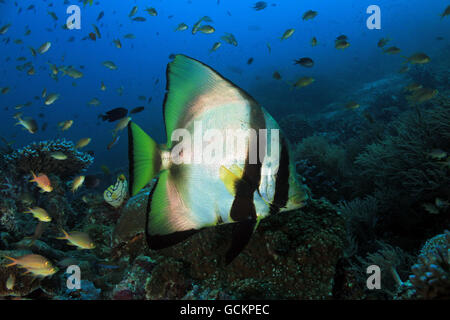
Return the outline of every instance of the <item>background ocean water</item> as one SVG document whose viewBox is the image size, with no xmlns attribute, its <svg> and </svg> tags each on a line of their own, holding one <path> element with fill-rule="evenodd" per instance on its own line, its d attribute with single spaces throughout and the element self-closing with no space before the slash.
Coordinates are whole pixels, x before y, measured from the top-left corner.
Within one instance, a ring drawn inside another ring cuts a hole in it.
<svg viewBox="0 0 450 320">
<path fill-rule="evenodd" d="M 165 70 L 171 53 L 182 53 L 206 63 L 249 93 L 278 120 L 288 114 L 299 113 L 310 115 L 323 111 L 325 106 L 349 94 L 357 88 L 397 72 L 402 61 L 401 55 L 409 55 L 422 50 L 430 56 L 432 65 L 440 64 L 436 57 L 449 45 L 450 31 L 450 19 L 439 19 L 448 2 L 439 0 L 377 1 L 269 1 L 265 10 L 255 11 L 252 7 L 256 1 L 209 0 L 173 1 L 97 1 L 91 6 L 75 1 L 67 1 L 81 6 L 81 30 L 65 30 L 61 28 L 68 16 L 63 1 L 18 1 L 4 0 L 0 5 L 0 27 L 11 22 L 11 27 L 5 35 L 0 35 L 0 87 L 11 87 L 10 93 L 0 96 L 0 135 L 9 141 L 14 141 L 14 148 L 25 146 L 31 142 L 63 137 L 75 142 L 84 137 L 91 137 L 93 142 L 84 150 L 93 150 L 97 159 L 89 171 L 97 171 L 102 163 L 112 168 L 127 168 L 127 144 L 126 131 L 122 131 L 119 143 L 109 151 L 105 148 L 111 140 L 115 124 L 99 121 L 98 115 L 116 107 L 134 108 L 141 105 L 145 106 L 144 112 L 132 116 L 134 120 L 159 142 L 165 141 L 162 107 L 165 90 Z M 32 105 L 19 110 L 38 121 L 39 127 L 48 122 L 48 128 L 33 135 L 14 125 L 14 106 L 31 101 Z M 57 82 L 50 78 L 50 69 L 47 62 L 62 66 L 71 65 L 85 74 L 80 80 L 61 75 Z M 381 30 L 370 30 L 366 28 L 367 6 L 377 4 L 381 9 Z M 204 15 L 211 17 L 216 31 L 212 34 L 191 34 L 192 25 Z M 402 49 L 401 54 L 394 56 L 383 54 L 376 44 L 381 37 L 392 38 L 388 46 L 394 45 Z M 310 76 L 317 79 L 311 86 L 292 91 L 286 82 L 294 82 L 301 76 Z M 15 60 L 23 55 L 35 66 L 36 74 L 31 76 L 16 70 L 16 66 L 25 63 Z M 48 93 L 60 93 L 60 98 L 53 105 L 45 106 L 42 99 L 35 100 L 45 87 Z M 334 39 L 341 34 L 348 35 L 351 46 L 343 51 L 334 49 Z M 48 40 L 53 44 L 47 53 L 32 58 L 28 47 L 37 48 Z M 310 56 L 315 62 L 315 66 L 309 69 L 293 65 L 293 59 Z M 71 119 L 75 121 L 70 131 L 62 133 L 57 129 L 58 122 Z M 146 17 L 146 22 L 134 22 L 127 16 L 135 4 L 140 8 L 135 16 Z M 93 31 L 92 23 L 99 27 L 102 37 L 95 41 L 82 39 Z M 219 39 L 227 32 L 233 34 L 238 42 L 237 48 Z M 302 21 L 301 15 L 308 10 L 318 11 L 318 16 L 308 21 Z M 295 33 L 288 39 L 280 41 L 281 34 L 288 28 L 295 28 Z M 101 64 L 107 60 L 112 61 L 118 66 L 118 70 L 109 70 Z M 182 21 L 190 27 L 187 31 L 173 32 Z M 143 10 L 153 6 L 159 13 L 155 18 Z M 217 40 L 223 44 L 215 53 L 209 51 Z M 274 71 L 279 71 L 283 78 L 280 82 L 271 77 Z M 94 98 L 100 99 L 101 106 L 87 105 Z M 121 39 L 122 49 L 115 48 L 113 39 Z M 139 96 L 153 97 L 151 103 L 139 100 Z M 312 37 L 317 37 L 318 45 L 311 48 L 310 41 Z M 47 11 L 53 11 L 59 19 L 55 22 Z M 124 39 L 124 35 L 134 33 L 136 39 Z M 105 16 L 99 22 L 95 21 L 102 10 Z M 99 90 L 102 80 L 107 87 L 106 91 Z M 122 97 L 116 91 L 122 85 L 124 89 Z M 14 39 L 22 39 L 24 44 L 14 44 Z M 27 27 L 31 30 L 30 36 L 24 36 Z M 25 10 L 31 4 L 35 5 L 35 10 Z M 436 41 L 436 36 L 442 36 L 444 41 Z M 250 66 L 247 62 L 251 56 L 254 60 Z M 272 47 L 269 54 L 267 43 Z M 74 42 L 67 41 L 74 36 Z M 38 113 L 45 113 L 41 119 Z"/>
</svg>

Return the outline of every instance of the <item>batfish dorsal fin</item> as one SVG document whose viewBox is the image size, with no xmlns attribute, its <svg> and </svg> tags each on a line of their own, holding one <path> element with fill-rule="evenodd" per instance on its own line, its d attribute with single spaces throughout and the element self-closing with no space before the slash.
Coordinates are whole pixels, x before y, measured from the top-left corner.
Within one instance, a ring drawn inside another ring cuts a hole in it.
<svg viewBox="0 0 450 320">
<path fill-rule="evenodd" d="M 256 101 L 248 94 L 211 68 L 200 62 L 184 55 L 176 55 L 173 61 L 169 63 L 166 71 L 167 77 L 166 93 L 163 112 L 166 127 L 167 141 L 167 147 L 172 148 L 171 136 L 173 131 L 178 128 L 184 128 L 186 123 L 195 118 L 202 113 L 215 107 L 233 103 L 257 105 Z"/>
</svg>

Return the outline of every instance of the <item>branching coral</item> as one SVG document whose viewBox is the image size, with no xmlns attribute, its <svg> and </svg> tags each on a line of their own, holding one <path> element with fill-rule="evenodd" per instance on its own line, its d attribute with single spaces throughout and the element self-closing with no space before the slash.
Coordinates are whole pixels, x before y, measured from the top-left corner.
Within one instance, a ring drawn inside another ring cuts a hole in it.
<svg viewBox="0 0 450 320">
<path fill-rule="evenodd" d="M 93 161 L 93 157 L 86 153 L 81 152 L 75 149 L 74 143 L 70 141 L 64 140 L 44 141 L 36 142 L 3 157 L 8 164 L 17 168 L 17 172 L 23 174 L 29 174 L 31 170 L 37 173 L 42 172 L 48 174 L 53 174 L 62 178 L 70 177 L 80 172 L 90 166 Z M 67 159 L 63 160 L 58 160 L 52 157 L 53 152 L 60 152 L 67 156 Z"/>
<path fill-rule="evenodd" d="M 409 278 L 412 285 L 415 289 L 417 297 L 423 299 L 450 299 L 450 232 L 445 230 L 445 233 L 437 236 L 428 241 L 423 247 L 419 256 L 418 263 L 411 268 L 413 273 Z"/>
</svg>

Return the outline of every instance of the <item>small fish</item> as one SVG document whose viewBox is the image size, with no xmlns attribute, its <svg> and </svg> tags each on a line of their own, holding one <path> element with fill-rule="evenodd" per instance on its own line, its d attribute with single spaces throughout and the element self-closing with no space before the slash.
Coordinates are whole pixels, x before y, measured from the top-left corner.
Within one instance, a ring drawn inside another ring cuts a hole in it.
<svg viewBox="0 0 450 320">
<path fill-rule="evenodd" d="M 302 18 L 304 21 L 313 19 L 314 18 L 318 15 L 318 12 L 311 10 L 306 11 L 303 15 Z"/>
<path fill-rule="evenodd" d="M 314 47 L 316 46 L 318 42 L 317 41 L 316 37 L 313 37 L 311 40 L 311 46 Z"/>
<path fill-rule="evenodd" d="M 358 109 L 360 106 L 357 102 L 353 101 L 349 102 L 345 105 L 346 110 L 347 109 L 352 110 Z"/>
<path fill-rule="evenodd" d="M 0 28 L 0 34 L 4 35 L 8 31 L 11 26 L 11 24 L 7 24 L 3 26 Z"/>
<path fill-rule="evenodd" d="M 215 51 L 221 46 L 221 42 L 218 42 L 214 43 L 214 44 L 210 50 L 210 52 L 214 52 Z"/>
<path fill-rule="evenodd" d="M 413 104 L 420 104 L 432 99 L 437 95 L 439 91 L 437 89 L 427 88 L 420 88 L 416 90 L 413 93 L 405 98 Z"/>
<path fill-rule="evenodd" d="M 99 100 L 96 98 L 94 98 L 87 103 L 90 105 L 95 106 L 99 106 L 101 104 Z"/>
<path fill-rule="evenodd" d="M 305 87 L 311 84 L 315 81 L 315 79 L 311 77 L 302 77 L 294 83 L 293 87 L 298 88 Z"/>
<path fill-rule="evenodd" d="M 449 4 L 440 16 L 441 16 L 441 20 L 442 19 L 447 16 L 450 16 L 450 6 Z"/>
<path fill-rule="evenodd" d="M 137 107 L 131 110 L 129 113 L 132 114 L 140 113 L 140 112 L 144 111 L 145 107 L 143 106 L 139 106 L 141 107 Z"/>
<path fill-rule="evenodd" d="M 122 119 L 117 123 L 117 124 L 113 132 L 114 135 L 121 131 L 127 127 L 129 122 L 131 121 L 131 117 L 126 117 Z"/>
<path fill-rule="evenodd" d="M 255 60 L 253 59 L 255 58 L 251 57 L 247 60 L 247 64 L 249 65 L 253 63 L 252 62 Z"/>
<path fill-rule="evenodd" d="M 10 90 L 10 88 L 8 87 L 3 87 L 5 88 L 1 88 L 1 93 L 3 94 L 7 94 Z"/>
<path fill-rule="evenodd" d="M 422 205 L 423 207 L 428 213 L 433 214 L 439 214 L 439 209 L 433 204 L 429 203 L 425 203 Z"/>
<path fill-rule="evenodd" d="M 75 149 L 80 149 L 85 147 L 91 142 L 91 138 L 83 138 L 79 140 L 75 146 Z"/>
<path fill-rule="evenodd" d="M 118 208 L 122 205 L 126 198 L 128 194 L 128 183 L 125 176 L 122 174 L 118 176 L 118 177 L 115 184 L 110 186 L 105 190 L 103 195 L 104 197 L 105 202 L 117 209 Z"/>
<path fill-rule="evenodd" d="M 428 153 L 428 155 L 431 159 L 436 160 L 443 160 L 448 157 L 446 156 L 448 155 L 447 152 L 440 149 L 433 149 L 432 151 Z"/>
<path fill-rule="evenodd" d="M 149 15 L 153 16 L 157 16 L 158 14 L 155 8 L 148 8 L 144 10 L 147 11 Z"/>
<path fill-rule="evenodd" d="M 133 21 L 140 22 L 145 22 L 146 20 L 146 18 L 142 17 L 136 17 L 132 19 Z"/>
<path fill-rule="evenodd" d="M 73 180 L 72 184 L 72 188 L 71 189 L 72 193 L 74 193 L 83 185 L 85 178 L 85 176 L 84 176 L 80 175 L 82 176 L 78 176 Z"/>
<path fill-rule="evenodd" d="M 97 21 L 98 21 L 104 17 L 104 11 L 101 11 L 98 16 L 96 20 Z"/>
<path fill-rule="evenodd" d="M 74 121 L 72 120 L 68 120 L 61 122 L 57 125 L 60 127 L 62 131 L 66 131 L 67 130 L 72 126 Z"/>
<path fill-rule="evenodd" d="M 35 120 L 31 118 L 27 118 L 23 119 L 19 116 L 20 117 L 17 117 L 18 122 L 14 125 L 20 125 L 24 127 L 29 133 L 33 134 L 37 132 L 38 128 L 37 124 Z"/>
<path fill-rule="evenodd" d="M 412 92 L 417 90 L 423 87 L 423 86 L 417 83 L 413 82 L 411 83 L 404 88 L 404 91 L 407 91 Z"/>
<path fill-rule="evenodd" d="M 48 13 L 56 22 L 58 19 L 58 18 L 54 12 L 50 11 L 48 11 Z"/>
<path fill-rule="evenodd" d="M 95 33 L 91 32 L 89 34 L 89 38 L 94 41 L 96 41 L 96 37 L 97 37 Z"/>
<path fill-rule="evenodd" d="M 58 151 L 54 152 L 53 151 L 50 155 L 53 159 L 58 160 L 66 160 L 68 158 L 67 155 L 62 152 Z"/>
<path fill-rule="evenodd" d="M 126 34 L 124 37 L 124 38 L 129 39 L 135 39 L 136 38 L 135 35 L 130 33 L 131 34 Z"/>
<path fill-rule="evenodd" d="M 28 75 L 34 75 L 35 74 L 35 70 L 34 67 L 31 67 L 27 72 Z"/>
<path fill-rule="evenodd" d="M 124 108 L 116 108 L 106 112 L 106 114 L 102 115 L 104 114 L 99 115 L 99 119 L 100 118 L 104 121 L 106 121 L 113 122 L 117 120 L 122 119 L 128 114 L 128 110 Z"/>
<path fill-rule="evenodd" d="M 292 29 L 287 29 L 284 33 L 281 38 L 281 40 L 283 40 L 287 39 L 292 36 L 295 31 L 295 29 L 291 28 Z"/>
<path fill-rule="evenodd" d="M 23 212 L 26 213 L 31 213 L 34 215 L 32 216 L 36 218 L 40 221 L 45 222 L 49 222 L 52 220 L 51 218 L 45 209 L 39 207 L 36 207 L 32 208 L 28 208 L 28 211 Z"/>
<path fill-rule="evenodd" d="M 340 49 L 342 50 L 348 48 L 350 45 L 350 43 L 345 40 L 336 40 L 335 43 L 335 47 L 336 49 Z"/>
<path fill-rule="evenodd" d="M 72 78 L 74 79 L 78 79 L 84 76 L 82 72 L 75 69 L 71 67 L 64 70 L 63 71 L 63 75 L 67 75 Z"/>
<path fill-rule="evenodd" d="M 64 230 L 60 230 L 63 232 L 64 236 L 62 237 L 57 237 L 56 239 L 64 240 L 68 240 L 68 244 L 74 246 L 78 247 L 80 249 L 94 249 L 95 245 L 87 233 L 76 231 L 75 231 L 68 233 Z"/>
<path fill-rule="evenodd" d="M 59 99 L 60 95 L 55 93 L 51 93 L 53 94 L 49 94 L 46 98 L 45 101 L 45 105 L 47 105 L 47 106 L 52 104 L 57 100 Z"/>
<path fill-rule="evenodd" d="M 40 255 L 36 254 L 29 254 L 16 258 L 14 258 L 7 256 L 4 257 L 12 261 L 12 263 L 7 264 L 6 267 L 10 267 L 16 265 L 23 268 L 32 269 L 44 269 L 48 268 L 52 266 L 51 262 L 46 258 Z"/>
<path fill-rule="evenodd" d="M 116 135 L 110 143 L 108 144 L 107 149 L 108 150 L 109 150 L 114 146 L 116 145 L 120 138 L 120 136 Z"/>
<path fill-rule="evenodd" d="M 214 26 L 213 28 L 211 25 L 204 25 L 200 27 L 199 26 L 198 31 L 199 31 L 205 34 L 210 34 L 215 32 Z"/>
<path fill-rule="evenodd" d="M 271 48 L 270 43 L 266 43 L 266 46 L 270 55 L 271 52 Z"/>
<path fill-rule="evenodd" d="M 276 70 L 273 74 L 273 78 L 277 80 L 280 80 L 281 78 L 281 76 L 279 72 L 277 71 Z"/>
<path fill-rule="evenodd" d="M 36 50 L 34 48 L 30 47 L 29 48 L 29 49 L 33 57 L 35 57 L 37 54 Z"/>
<path fill-rule="evenodd" d="M 188 29 L 188 26 L 184 23 L 180 23 L 175 30 L 176 31 L 184 31 Z"/>
<path fill-rule="evenodd" d="M 407 60 L 404 63 L 419 64 L 425 64 L 430 62 L 431 60 L 429 56 L 428 56 L 424 53 L 418 52 L 420 53 L 416 53 L 409 57 L 403 57 Z"/>
<path fill-rule="evenodd" d="M 101 38 L 101 34 L 99 29 L 96 25 L 92 24 L 93 27 L 96 35 L 99 40 Z"/>
<path fill-rule="evenodd" d="M 101 91 L 106 91 L 106 87 L 104 83 L 103 82 L 102 80 L 101 85 L 100 87 Z"/>
<path fill-rule="evenodd" d="M 38 50 L 39 53 L 42 54 L 46 53 L 50 48 L 51 46 L 51 42 L 46 42 L 40 46 Z"/>
<path fill-rule="evenodd" d="M 113 63 L 115 62 L 110 61 L 107 61 L 103 62 L 103 65 L 111 70 L 116 70 L 117 68 L 117 66 Z"/>
<path fill-rule="evenodd" d="M 302 66 L 310 68 L 314 66 L 314 62 L 311 58 L 305 57 L 303 58 L 301 58 L 294 61 L 294 64 L 298 64 Z"/>
<path fill-rule="evenodd" d="M 37 185 L 42 191 L 43 192 L 52 192 L 53 190 L 53 186 L 52 188 L 51 182 L 47 175 L 43 173 L 39 173 L 39 174 L 37 177 L 33 171 L 31 171 L 31 172 L 33 179 L 28 182 L 35 182 Z"/>
<path fill-rule="evenodd" d="M 348 40 L 348 37 L 345 35 L 341 35 L 337 37 L 336 40 Z"/>
<path fill-rule="evenodd" d="M 378 41 L 377 45 L 379 48 L 383 48 L 390 40 L 389 38 L 382 38 Z"/>
<path fill-rule="evenodd" d="M 113 39 L 113 42 L 117 49 L 118 47 L 119 49 L 122 48 L 122 45 L 119 39 L 115 39 L 114 41 Z"/>
<path fill-rule="evenodd" d="M 128 16 L 129 17 L 131 18 L 132 17 L 137 13 L 138 9 L 137 5 L 136 7 L 135 5 L 130 12 Z"/>
<path fill-rule="evenodd" d="M 394 46 L 392 46 L 388 48 L 383 51 L 384 53 L 392 55 L 400 53 L 401 50 L 398 48 Z"/>
<path fill-rule="evenodd" d="M 254 10 L 259 11 L 265 9 L 267 7 L 267 3 L 263 1 L 259 1 L 255 3 L 253 7 Z"/>
</svg>

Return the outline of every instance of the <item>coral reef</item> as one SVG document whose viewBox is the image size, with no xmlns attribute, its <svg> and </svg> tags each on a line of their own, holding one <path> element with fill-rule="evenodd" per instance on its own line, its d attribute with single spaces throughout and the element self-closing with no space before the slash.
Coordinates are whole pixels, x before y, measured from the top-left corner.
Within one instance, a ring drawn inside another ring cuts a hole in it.
<svg viewBox="0 0 450 320">
<path fill-rule="evenodd" d="M 59 140 L 35 142 L 25 147 L 4 156 L 4 160 L 7 165 L 14 166 L 19 174 L 28 174 L 32 171 L 38 173 L 43 172 L 47 174 L 53 174 L 61 178 L 67 178 L 73 176 L 89 167 L 92 163 L 94 159 L 91 155 L 78 151 L 72 141 L 63 140 Z M 55 152 L 61 152 L 68 157 L 63 161 L 55 159 L 50 155 Z"/>
<path fill-rule="evenodd" d="M 419 299 L 439 299 L 448 300 L 450 297 L 450 234 L 449 230 L 444 233 L 436 236 L 426 242 L 418 258 L 418 262 L 410 268 L 414 274 L 409 276 L 409 282 L 408 286 L 414 290 L 414 294 L 410 293 L 410 297 L 415 297 Z"/>
<path fill-rule="evenodd" d="M 224 225 L 219 227 L 206 229 L 196 234 L 186 241 L 167 249 L 149 252 L 145 247 L 143 238 L 138 239 L 139 245 L 133 248 L 139 252 L 124 249 L 123 240 L 139 233 L 139 229 L 125 228 L 119 223 L 114 235 L 123 241 L 114 240 L 121 254 L 136 256 L 143 254 L 149 256 L 155 263 L 145 283 L 147 299 L 179 299 L 197 295 L 193 285 L 199 286 L 202 292 L 227 292 L 227 296 L 238 298 L 267 299 L 331 299 L 337 262 L 341 257 L 344 244 L 345 232 L 343 219 L 328 202 L 321 200 L 312 200 L 308 206 L 301 210 L 279 214 L 263 220 L 244 251 L 228 266 L 224 266 L 223 258 L 231 237 L 232 225 Z M 146 197 L 139 194 L 130 199 L 122 214 L 129 216 L 127 209 L 139 216 L 146 215 L 135 212 L 137 207 L 144 212 L 145 206 L 131 203 L 146 201 Z M 134 236 L 131 241 L 135 243 Z"/>
</svg>

